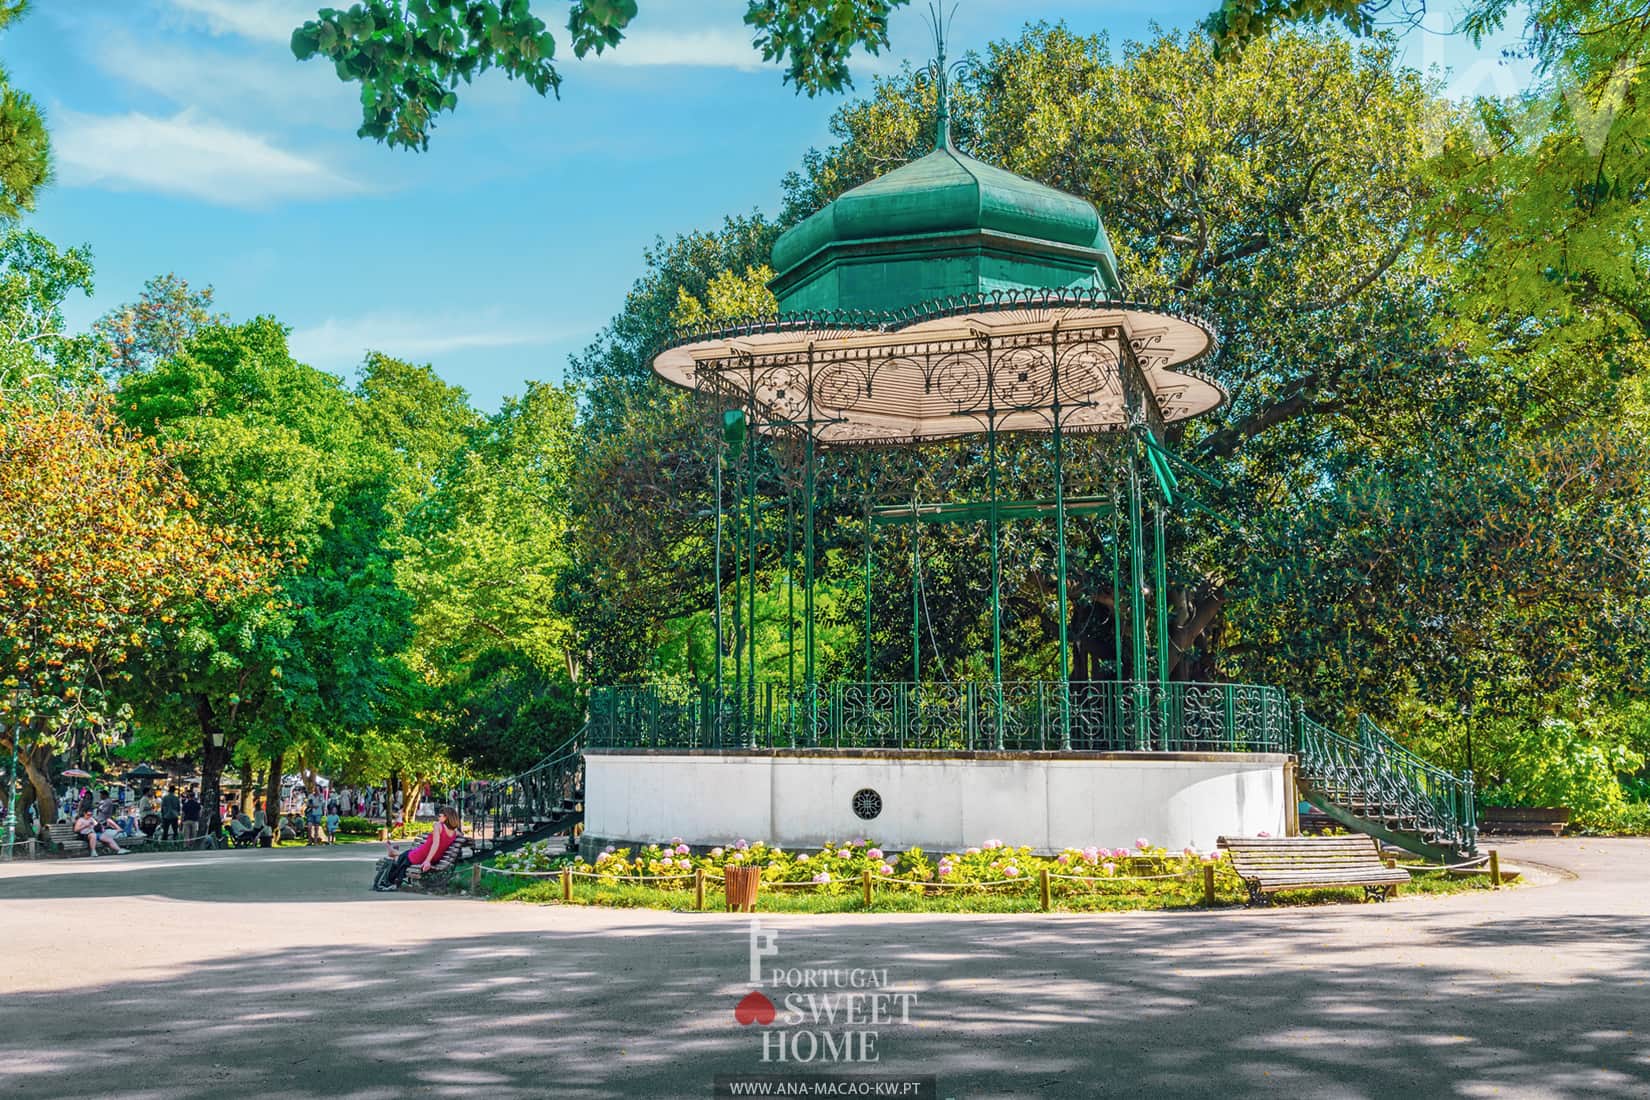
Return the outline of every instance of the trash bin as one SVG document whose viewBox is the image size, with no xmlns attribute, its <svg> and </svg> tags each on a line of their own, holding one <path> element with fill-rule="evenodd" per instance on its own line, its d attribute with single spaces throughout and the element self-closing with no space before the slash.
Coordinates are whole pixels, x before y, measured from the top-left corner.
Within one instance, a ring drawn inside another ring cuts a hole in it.
<svg viewBox="0 0 1650 1100">
<path fill-rule="evenodd" d="M 762 871 L 760 867 L 745 867 L 725 866 L 724 871 L 726 902 L 728 911 L 752 912 L 758 894 Z"/>
</svg>

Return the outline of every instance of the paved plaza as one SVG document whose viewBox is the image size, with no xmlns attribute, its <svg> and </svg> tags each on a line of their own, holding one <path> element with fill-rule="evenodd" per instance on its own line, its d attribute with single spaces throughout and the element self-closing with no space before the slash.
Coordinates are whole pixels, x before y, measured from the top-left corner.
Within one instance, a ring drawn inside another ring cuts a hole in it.
<svg viewBox="0 0 1650 1100">
<path fill-rule="evenodd" d="M 748 917 L 538 906 L 368 893 L 374 845 L 10 864 L 0 868 L 0 936 L 7 948 L 0 1012 L 0 1097 L 191 1098 L 590 1097 L 707 1097 L 714 1075 L 762 1072 L 762 1026 L 738 1024 L 733 1008 L 750 989 Z M 886 970 L 887 988 L 908 995 L 909 1018 L 877 1027 L 881 1072 L 937 1074 L 940 1097 L 1231 1096 L 1366 1097 L 1650 1097 L 1650 840 L 1563 839 L 1501 843 L 1504 859 L 1554 869 L 1511 891 L 1304 909 L 1032 917 L 766 916 L 779 935 L 765 968 Z"/>
</svg>

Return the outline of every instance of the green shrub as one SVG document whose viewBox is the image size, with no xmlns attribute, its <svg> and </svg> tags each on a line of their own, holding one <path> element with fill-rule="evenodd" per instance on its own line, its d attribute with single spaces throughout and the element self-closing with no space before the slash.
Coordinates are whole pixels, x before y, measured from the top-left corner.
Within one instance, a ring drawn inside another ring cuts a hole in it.
<svg viewBox="0 0 1650 1100">
<path fill-rule="evenodd" d="M 1579 831 L 1591 835 L 1650 835 L 1650 803 L 1630 802 L 1615 805 L 1599 811 L 1590 811 L 1576 815 L 1571 824 Z"/>
<path fill-rule="evenodd" d="M 337 831 L 342 834 L 367 835 L 376 835 L 383 826 L 381 821 L 359 816 L 350 815 L 341 817 Z"/>
</svg>

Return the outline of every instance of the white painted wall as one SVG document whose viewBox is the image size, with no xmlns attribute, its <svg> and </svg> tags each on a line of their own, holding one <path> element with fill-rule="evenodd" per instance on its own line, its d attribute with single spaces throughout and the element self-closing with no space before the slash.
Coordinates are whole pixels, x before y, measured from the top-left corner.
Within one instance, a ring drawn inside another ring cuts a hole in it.
<svg viewBox="0 0 1650 1100">
<path fill-rule="evenodd" d="M 1284 757 L 1235 754 L 1172 759 L 1104 758 L 899 758 L 748 755 L 605 754 L 593 752 L 586 755 L 586 835 L 590 840 L 647 842 L 681 837 L 693 844 L 724 844 L 741 838 L 803 848 L 865 835 L 888 847 L 951 851 L 995 839 L 1044 851 L 1087 846 L 1131 847 L 1140 836 L 1174 850 L 1191 844 L 1208 851 L 1220 835 L 1283 834 L 1286 807 Z M 851 808 L 853 793 L 868 786 L 883 795 L 883 812 L 872 822 L 859 819 Z"/>
</svg>

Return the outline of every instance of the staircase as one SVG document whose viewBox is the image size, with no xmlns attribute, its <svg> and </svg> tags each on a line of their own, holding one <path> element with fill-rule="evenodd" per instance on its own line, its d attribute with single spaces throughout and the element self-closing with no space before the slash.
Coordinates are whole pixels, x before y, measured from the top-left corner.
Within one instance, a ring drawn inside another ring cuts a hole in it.
<svg viewBox="0 0 1650 1100">
<path fill-rule="evenodd" d="M 1476 855 L 1476 826 L 1471 772 L 1457 774 L 1435 767 L 1393 740 L 1366 717 L 1360 718 L 1356 739 L 1335 733 L 1307 717 L 1297 702 L 1291 750 L 1297 758 L 1297 778 L 1303 797 L 1339 824 L 1430 859 L 1446 860 Z"/>
<path fill-rule="evenodd" d="M 474 839 L 478 857 L 513 850 L 530 842 L 565 834 L 571 848 L 575 828 L 584 821 L 584 746 L 587 729 L 583 730 L 531 768 L 517 775 L 489 782 L 477 790 L 466 792 L 459 805 L 466 833 Z"/>
</svg>

